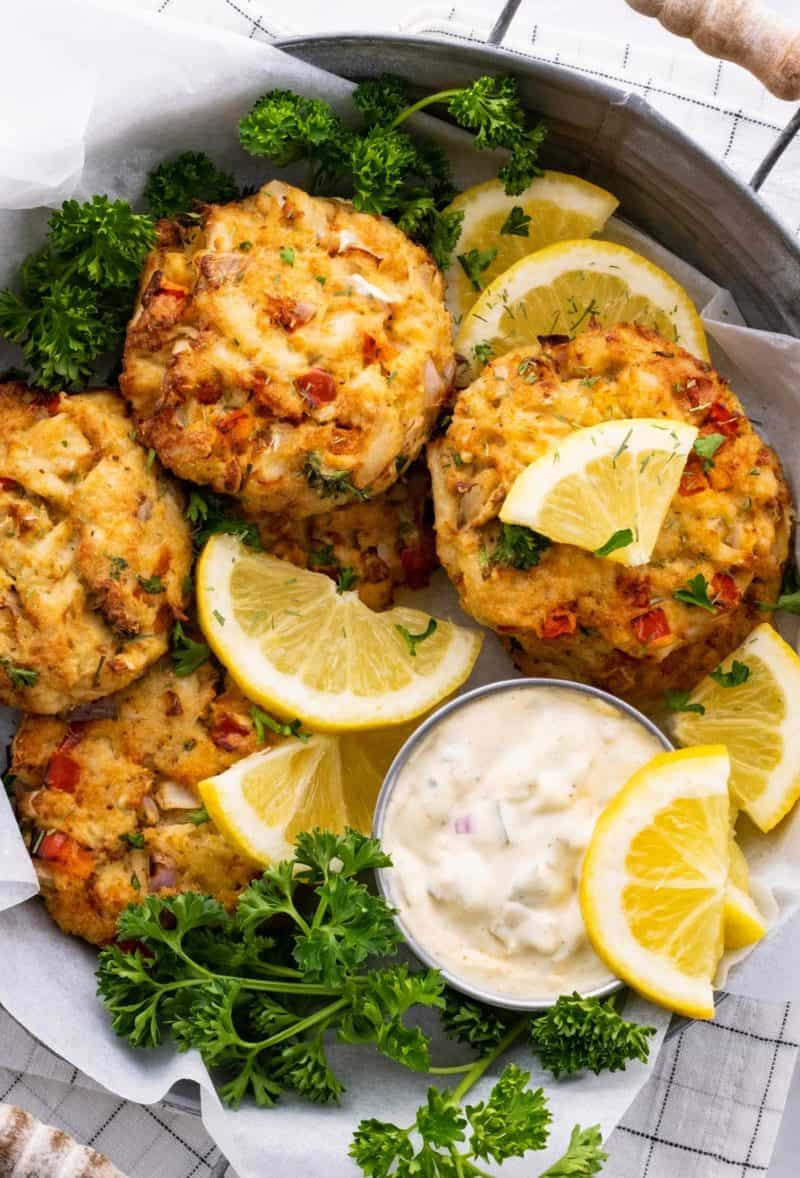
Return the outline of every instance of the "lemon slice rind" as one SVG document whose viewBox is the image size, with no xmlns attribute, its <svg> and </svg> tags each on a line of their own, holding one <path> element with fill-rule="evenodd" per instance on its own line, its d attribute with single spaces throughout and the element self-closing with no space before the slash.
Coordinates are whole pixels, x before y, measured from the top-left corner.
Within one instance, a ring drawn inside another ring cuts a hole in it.
<svg viewBox="0 0 800 1178">
<path fill-rule="evenodd" d="M 574 544 L 592 551 L 602 547 L 615 532 L 630 528 L 634 536 L 634 542 L 609 554 L 606 558 L 629 567 L 649 562 L 668 508 L 678 487 L 685 462 L 699 431 L 685 422 L 643 418 L 613 420 L 575 431 L 550 447 L 547 452 L 523 470 L 513 484 L 499 512 L 502 522 L 525 525 L 558 542 Z M 548 505 L 557 489 L 568 490 L 570 480 L 587 479 L 586 499 L 591 510 L 567 511 L 556 521 Z M 617 512 L 612 504 L 597 497 L 588 481 L 591 469 L 603 463 L 612 465 L 604 473 L 620 486 Z M 653 464 L 654 455 L 667 456 Z"/>
<path fill-rule="evenodd" d="M 707 746 L 660 754 L 634 774 L 600 815 L 585 855 L 580 886 L 581 911 L 593 949 L 616 975 L 650 1000 L 692 1018 L 711 1018 L 714 1011 L 712 969 L 706 979 L 681 970 L 668 955 L 644 946 L 633 934 L 624 904 L 625 888 L 632 882 L 627 869 L 628 852 L 636 835 L 652 826 L 655 819 L 672 804 L 683 799 L 718 800 L 719 809 L 725 805 L 715 845 L 706 848 L 708 861 L 693 864 L 703 876 L 702 889 L 716 898 L 717 908 L 708 914 L 722 951 L 722 910 L 728 874 L 728 756 L 723 746 Z M 683 881 L 665 878 L 659 887 L 676 887 Z M 683 882 L 686 889 L 700 887 L 696 876 Z"/>
<path fill-rule="evenodd" d="M 620 202 L 610 192 L 579 177 L 558 171 L 547 170 L 518 195 L 509 197 L 499 179 L 492 179 L 467 189 L 455 198 L 445 211 L 463 213 L 460 232 L 446 276 L 448 306 L 457 323 L 478 297 L 456 259 L 471 248 L 485 249 L 500 246 L 502 254 L 513 254 L 505 259 L 507 265 L 517 257 L 564 239 L 587 238 L 602 229 Z M 501 235 L 498 229 L 515 206 L 532 217 L 527 236 Z M 506 268 L 498 258 L 485 272 L 486 284 Z"/>
<path fill-rule="evenodd" d="M 375 614 L 352 592 L 338 594 L 333 582 L 324 575 L 303 570 L 267 554 L 251 552 L 234 536 L 221 535 L 210 538 L 196 567 L 198 618 L 210 647 L 248 698 L 287 717 L 298 717 L 313 730 L 333 732 L 398 725 L 429 710 L 466 680 L 481 650 L 482 634 L 439 620 L 434 634 L 411 657 L 397 625 L 416 635 L 424 632 L 431 618 L 422 611 L 401 606 Z M 257 562 L 249 567 L 257 588 L 246 608 L 235 603 L 231 587 L 234 576 L 247 576 L 246 562 Z M 258 582 L 264 592 L 264 616 L 259 620 Z"/>
<path fill-rule="evenodd" d="M 289 856 L 298 831 L 318 827 L 341 832 L 347 825 L 368 834 L 371 830 L 375 803 L 387 769 L 413 725 L 364 733 L 334 735 L 314 734 L 307 741 L 291 738 L 246 757 L 219 774 L 200 783 L 199 790 L 207 811 L 224 837 L 244 855 L 262 866 Z"/>
<path fill-rule="evenodd" d="M 680 744 L 692 744 L 705 739 L 720 741 L 729 747 L 732 766 L 731 779 L 732 799 L 764 833 L 769 832 L 787 815 L 800 798 L 800 657 L 768 622 L 756 627 L 740 646 L 720 666 L 727 671 L 735 659 L 750 667 L 750 678 L 739 687 L 724 688 L 709 678 L 704 679 L 691 694 L 690 703 L 703 705 L 706 714 L 682 713 L 675 716 L 672 723 L 674 736 Z M 742 781 L 742 774 L 765 778 L 764 788 L 755 797 Z M 770 706 L 771 692 L 783 711 L 782 718 L 775 706 Z M 771 750 L 775 764 L 768 766 L 765 757 Z M 765 768 L 759 769 L 760 758 Z"/>
<path fill-rule="evenodd" d="M 486 286 L 464 318 L 455 341 L 456 352 L 466 359 L 474 376 L 479 367 L 473 350 L 478 343 L 491 342 L 495 357 L 514 347 L 535 342 L 537 337 L 555 332 L 571 335 L 591 320 L 586 308 L 577 307 L 573 318 L 567 305 L 555 321 L 539 323 L 528 311 L 517 314 L 515 308 L 524 307 L 536 290 L 546 292 L 555 282 L 568 274 L 581 276 L 582 283 L 587 274 L 625 282 L 631 295 L 643 299 L 670 322 L 675 343 L 701 359 L 709 359 L 707 343 L 701 320 L 689 296 L 682 286 L 661 268 L 625 246 L 590 238 L 562 241 L 525 256 Z M 501 323 L 510 311 L 513 317 L 515 338 L 509 338 Z M 594 311 L 601 322 L 609 322 L 600 305 Z"/>
</svg>

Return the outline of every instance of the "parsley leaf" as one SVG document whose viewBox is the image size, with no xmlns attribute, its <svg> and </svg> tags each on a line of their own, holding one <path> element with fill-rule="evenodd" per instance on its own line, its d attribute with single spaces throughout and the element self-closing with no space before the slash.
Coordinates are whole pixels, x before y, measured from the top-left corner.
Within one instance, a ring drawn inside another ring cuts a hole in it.
<svg viewBox="0 0 800 1178">
<path fill-rule="evenodd" d="M 472 1132 L 470 1143 L 473 1153 L 480 1158 L 501 1162 L 511 1157 L 520 1157 L 530 1150 L 542 1149 L 546 1143 L 551 1116 L 541 1087 L 535 1090 L 529 1089 L 530 1073 L 513 1064 L 508 1064 L 485 1102 L 467 1107 L 466 1111 Z"/>
<path fill-rule="evenodd" d="M 664 701 L 666 706 L 670 711 L 677 712 L 684 712 L 693 713 L 701 715 L 705 715 L 705 708 L 702 704 L 696 703 L 690 703 L 691 693 L 687 690 L 667 689 L 664 694 Z"/>
<path fill-rule="evenodd" d="M 676 590 L 673 594 L 674 599 L 685 604 L 701 608 L 711 613 L 716 613 L 716 609 L 709 596 L 707 580 L 702 574 L 698 574 L 689 580 L 685 588 Z"/>
<path fill-rule="evenodd" d="M 359 501 L 367 501 L 370 496 L 368 490 L 356 487 L 350 479 L 350 472 L 345 470 L 333 471 L 323 469 L 321 456 L 316 451 L 308 451 L 304 466 L 304 474 L 309 486 L 318 492 L 322 498 L 334 498 L 342 496 L 350 496 Z"/>
<path fill-rule="evenodd" d="M 464 214 L 463 210 L 454 210 L 447 212 L 437 212 L 433 220 L 433 225 L 428 238 L 428 244 L 432 255 L 437 264 L 444 270 L 448 267 L 452 253 L 456 246 L 460 235 Z"/>
<path fill-rule="evenodd" d="M 479 292 L 483 290 L 484 285 L 481 275 L 491 264 L 498 252 L 496 247 L 492 247 L 483 251 L 473 248 L 466 253 L 458 255 L 457 259 L 475 291 Z"/>
<path fill-rule="evenodd" d="M 541 553 L 551 546 L 551 541 L 546 537 L 524 526 L 502 523 L 500 534 L 489 559 L 492 565 L 502 565 L 519 570 L 526 570 L 539 564 Z"/>
<path fill-rule="evenodd" d="M 198 202 L 220 204 L 235 200 L 241 195 L 233 176 L 219 169 L 205 152 L 185 151 L 172 160 L 165 161 L 150 171 L 144 190 L 144 198 L 152 215 L 156 218 L 173 218 L 191 212 Z"/>
<path fill-rule="evenodd" d="M 189 504 L 185 513 L 186 517 L 194 526 L 192 535 L 195 548 L 199 550 L 203 547 L 212 534 L 226 533 L 236 536 L 247 546 L 256 550 L 263 550 L 256 521 L 243 519 L 228 513 L 235 508 L 235 503 L 207 489 L 193 489 L 190 494 Z"/>
<path fill-rule="evenodd" d="M 583 1129 L 577 1124 L 573 1129 L 567 1148 L 563 1156 L 539 1176 L 542 1178 L 590 1178 L 600 1172 L 608 1156 L 602 1149 L 602 1135 L 598 1125 Z"/>
<path fill-rule="evenodd" d="M 525 213 L 521 206 L 515 205 L 511 209 L 505 221 L 500 229 L 500 235 L 509 235 L 525 237 L 529 237 L 529 226 L 531 222 L 531 217 Z"/>
<path fill-rule="evenodd" d="M 747 664 L 735 659 L 734 658 L 730 670 L 724 672 L 720 666 L 710 673 L 709 677 L 724 688 L 732 688 L 740 685 L 746 682 L 750 675 L 750 668 Z"/>
<path fill-rule="evenodd" d="M 250 715 L 254 726 L 257 743 L 264 744 L 267 738 L 267 731 L 286 737 L 293 737 L 306 743 L 310 738 L 310 733 L 303 731 L 300 719 L 285 722 L 276 720 L 256 705 L 251 706 Z"/>
<path fill-rule="evenodd" d="M 0 291 L 0 335 L 21 346 L 26 363 L 32 368 L 37 385 L 50 389 L 61 389 L 87 383 L 100 356 L 118 345 L 132 310 L 141 266 L 156 237 L 150 217 L 135 213 L 125 201 L 110 201 L 106 196 L 95 196 L 82 204 L 70 199 L 50 215 L 48 239 L 39 251 L 28 256 L 21 266 L 17 291 Z"/>
<path fill-rule="evenodd" d="M 39 672 L 33 669 L 18 665 L 13 664 L 11 660 L 7 658 L 0 658 L 0 665 L 14 688 L 20 689 L 26 687 L 32 687 L 36 685 L 39 677 Z"/>
<path fill-rule="evenodd" d="M 493 342 L 489 341 L 481 341 L 472 347 L 473 356 L 477 363 L 486 364 L 495 354 Z"/>
<path fill-rule="evenodd" d="M 726 440 L 726 436 L 718 433 L 713 433 L 697 437 L 693 445 L 693 451 L 703 458 L 703 471 L 708 472 L 714 465 L 713 458 L 717 451 L 723 444 Z"/>
<path fill-rule="evenodd" d="M 791 559 L 787 564 L 784 570 L 780 595 L 774 603 L 758 602 L 759 609 L 763 611 L 773 611 L 780 610 L 792 614 L 800 614 L 800 579 L 795 561 Z"/>
<path fill-rule="evenodd" d="M 483 1004 L 474 999 L 469 999 L 450 989 L 444 991 L 444 1005 L 440 1016 L 442 1027 L 446 1035 L 483 1053 L 497 1046 L 507 1031 L 512 1017 L 509 1012 Z"/>
<path fill-rule="evenodd" d="M 655 1034 L 655 1029 L 624 1020 L 616 1010 L 613 996 L 604 1001 L 597 998 L 582 998 L 576 993 L 568 996 L 562 995 L 546 1014 L 533 1020 L 531 1030 L 532 1044 L 542 1064 L 557 1077 L 586 1069 L 594 1072 L 623 1070 L 630 1059 L 646 1062 L 649 1054 L 648 1038 Z"/>
<path fill-rule="evenodd" d="M 119 839 L 130 847 L 138 849 L 143 849 L 145 845 L 144 833 L 140 831 L 134 832 L 126 832 L 119 835 Z"/>
<path fill-rule="evenodd" d="M 340 569 L 336 583 L 337 594 L 341 594 L 352 589 L 358 582 L 359 578 L 355 572 L 351 567 L 347 566 Z"/>
<path fill-rule="evenodd" d="M 628 546 L 634 542 L 634 535 L 632 529 L 627 528 L 615 531 L 602 546 L 595 550 L 594 555 L 600 557 L 606 557 L 615 551 Z"/>
<path fill-rule="evenodd" d="M 406 627 L 399 624 L 395 624 L 394 629 L 401 637 L 405 643 L 411 657 L 416 657 L 416 649 L 417 645 L 425 641 L 435 633 L 438 627 L 436 619 L 430 618 L 424 631 L 418 634 L 412 634 Z"/>
<path fill-rule="evenodd" d="M 186 677 L 190 675 L 211 658 L 210 648 L 207 644 L 195 641 L 187 635 L 181 622 L 176 622 L 171 633 L 171 657 L 175 674 L 179 677 Z"/>
<path fill-rule="evenodd" d="M 148 578 L 140 576 L 137 577 L 138 582 L 145 593 L 153 595 L 163 593 L 164 589 L 163 581 L 160 576 L 156 575 Z"/>
</svg>

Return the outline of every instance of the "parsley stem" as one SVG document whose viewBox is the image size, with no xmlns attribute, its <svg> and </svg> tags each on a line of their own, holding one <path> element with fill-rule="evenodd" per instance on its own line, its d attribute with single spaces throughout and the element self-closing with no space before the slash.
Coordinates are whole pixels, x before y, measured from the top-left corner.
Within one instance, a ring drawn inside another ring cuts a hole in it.
<svg viewBox="0 0 800 1178">
<path fill-rule="evenodd" d="M 450 1075 L 463 1074 L 471 1070 L 474 1065 L 472 1061 L 465 1064 L 459 1065 L 436 1067 L 430 1067 L 427 1072 L 432 1075 Z"/>
<path fill-rule="evenodd" d="M 524 1033 L 530 1022 L 530 1015 L 526 1014 L 513 1024 L 494 1048 L 485 1056 L 474 1063 L 454 1091 L 453 1095 L 456 1102 L 460 1102 L 467 1093 L 483 1075 L 486 1070 Z"/>
<path fill-rule="evenodd" d="M 391 124 L 389 129 L 394 129 L 413 114 L 434 103 L 441 103 L 461 93 L 460 89 L 456 88 L 439 92 L 429 96 L 425 96 L 412 105 L 403 110 L 394 120 Z"/>
<path fill-rule="evenodd" d="M 342 997 L 336 1001 L 279 1032 L 258 1044 L 258 1050 L 265 1049 L 302 1033 L 320 1023 L 329 1021 L 331 1017 L 350 1003 L 350 998 Z M 304 987 L 307 993 L 312 987 Z"/>
</svg>

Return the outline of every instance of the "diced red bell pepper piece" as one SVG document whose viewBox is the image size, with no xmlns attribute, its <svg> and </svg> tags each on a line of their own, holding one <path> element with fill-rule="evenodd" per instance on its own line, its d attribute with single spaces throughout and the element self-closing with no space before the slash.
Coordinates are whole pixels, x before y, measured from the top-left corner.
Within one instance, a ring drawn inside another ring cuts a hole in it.
<svg viewBox="0 0 800 1178">
<path fill-rule="evenodd" d="M 683 496 L 691 496 L 702 492 L 708 489 L 709 485 L 708 479 L 698 464 L 688 464 L 682 474 L 679 486 L 679 493 Z"/>
<path fill-rule="evenodd" d="M 71 726 L 49 760 L 45 773 L 45 783 L 48 787 L 72 793 L 77 786 L 80 776 L 80 766 L 76 760 L 69 755 L 70 751 L 77 746 L 83 736 L 83 725 L 77 724 Z"/>
<path fill-rule="evenodd" d="M 631 625 L 639 642 L 643 644 L 647 644 L 669 636 L 671 631 L 665 611 L 659 607 L 648 611 L 632 619 Z"/>
<path fill-rule="evenodd" d="M 704 429 L 708 432 L 717 432 L 729 438 L 737 435 L 740 427 L 741 417 L 722 402 L 716 401 L 709 407 L 708 416 Z M 713 427 L 708 431 L 707 426 Z"/>
<path fill-rule="evenodd" d="M 48 764 L 45 775 L 45 783 L 48 787 L 70 793 L 74 793 L 80 777 L 80 765 L 67 752 L 56 751 L 52 756 Z"/>
<path fill-rule="evenodd" d="M 295 387 L 302 397 L 310 403 L 315 408 L 333 401 L 336 396 L 336 387 L 335 382 L 331 374 L 320 368 L 313 368 L 293 380 Z"/>
<path fill-rule="evenodd" d="M 714 575 L 711 582 L 711 598 L 713 603 L 724 608 L 733 608 L 738 605 L 741 598 L 741 594 L 733 577 L 726 573 L 719 572 Z"/>
<path fill-rule="evenodd" d="M 94 857 L 91 851 L 81 845 L 71 837 L 61 832 L 50 832 L 43 837 L 37 852 L 39 858 L 56 866 L 68 874 L 84 880 L 94 872 Z"/>
<path fill-rule="evenodd" d="M 216 746 L 227 751 L 234 751 L 243 744 L 243 739 L 251 734 L 250 725 L 234 716 L 227 713 L 218 719 L 210 731 L 211 740 Z"/>
<path fill-rule="evenodd" d="M 549 612 L 542 625 L 541 637 L 545 639 L 553 639 L 574 634 L 576 629 L 576 616 L 572 611 L 564 607 L 558 607 Z"/>
</svg>

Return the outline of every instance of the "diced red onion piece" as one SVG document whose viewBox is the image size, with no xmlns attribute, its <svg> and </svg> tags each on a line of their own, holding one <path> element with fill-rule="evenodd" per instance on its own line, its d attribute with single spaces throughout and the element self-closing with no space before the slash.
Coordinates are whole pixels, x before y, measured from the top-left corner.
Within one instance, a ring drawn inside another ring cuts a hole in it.
<svg viewBox="0 0 800 1178">
<path fill-rule="evenodd" d="M 472 820 L 471 814 L 455 818 L 454 829 L 456 834 L 469 834 L 473 833 Z"/>
</svg>

